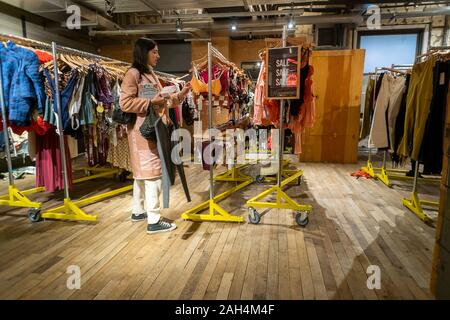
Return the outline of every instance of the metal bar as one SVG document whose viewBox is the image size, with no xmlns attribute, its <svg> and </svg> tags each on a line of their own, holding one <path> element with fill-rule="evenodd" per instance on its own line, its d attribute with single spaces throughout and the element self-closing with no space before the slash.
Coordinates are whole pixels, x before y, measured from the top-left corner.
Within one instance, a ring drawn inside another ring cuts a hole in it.
<svg viewBox="0 0 450 320">
<path fill-rule="evenodd" d="M 415 164 L 415 170 L 414 177 L 413 188 L 412 192 L 415 193 L 416 193 L 417 189 L 418 176 L 419 170 L 419 161 L 416 161 Z"/>
<path fill-rule="evenodd" d="M 9 139 L 9 134 L 7 124 L 6 107 L 4 99 L 3 90 L 3 78 L 2 63 L 1 61 L 2 57 L 0 57 L 0 101 L 2 117 L 5 148 L 6 157 L 8 170 L 9 182 L 10 186 L 14 185 L 14 178 L 12 174 L 12 164 Z"/>
<path fill-rule="evenodd" d="M 57 57 L 57 47 L 56 42 L 52 42 L 52 50 L 54 67 L 55 85 L 55 96 L 53 100 L 56 101 L 58 114 L 58 118 L 57 127 L 59 136 L 61 153 L 61 159 L 63 167 L 64 185 L 64 193 L 66 199 L 70 199 L 70 196 L 68 188 L 69 185 L 68 180 L 68 175 L 66 163 L 67 159 L 66 159 L 64 134 L 63 132 L 62 113 L 61 100 L 59 88 L 59 79 Z"/>
<path fill-rule="evenodd" d="M 58 51 L 63 52 L 75 54 L 82 56 L 88 57 L 94 59 L 99 59 L 118 63 L 126 65 L 129 65 L 129 63 L 122 61 L 90 53 L 75 49 L 67 47 L 62 46 L 58 46 Z M 3 39 L 13 40 L 27 44 L 34 47 L 38 47 L 46 49 L 52 49 L 52 45 L 47 43 L 25 38 L 12 35 L 4 34 L 0 33 L 0 38 Z"/>
<path fill-rule="evenodd" d="M 212 146 L 212 137 L 211 133 L 212 125 L 212 43 L 208 41 L 208 130 L 210 145 L 211 148 Z M 213 163 L 211 163 L 210 166 L 210 200 L 214 199 L 214 184 L 213 167 Z"/>
<path fill-rule="evenodd" d="M 279 150 L 278 167 L 277 180 L 277 184 L 281 189 L 282 181 L 282 164 L 284 145 L 284 130 L 283 126 L 284 108 L 285 100 L 283 99 L 280 103 L 280 116 L 279 127 L 280 125 L 279 134 Z M 282 43 L 282 47 L 286 47 L 287 37 L 287 26 L 285 25 L 283 26 Z"/>
</svg>

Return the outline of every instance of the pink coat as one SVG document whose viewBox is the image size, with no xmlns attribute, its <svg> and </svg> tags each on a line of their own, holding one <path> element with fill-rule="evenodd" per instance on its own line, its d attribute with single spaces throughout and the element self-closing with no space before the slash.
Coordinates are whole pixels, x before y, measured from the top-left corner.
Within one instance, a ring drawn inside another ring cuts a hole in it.
<svg viewBox="0 0 450 320">
<path fill-rule="evenodd" d="M 161 177 L 161 163 L 156 144 L 144 138 L 140 133 L 139 129 L 145 119 L 150 100 L 139 96 L 144 83 L 153 83 L 159 92 L 162 88 L 161 84 L 153 72 L 140 76 L 138 69 L 132 68 L 127 71 L 124 77 L 121 87 L 120 104 L 122 111 L 129 112 L 137 114 L 137 119 L 135 125 L 128 125 L 128 140 L 130 152 L 130 157 L 133 174 L 134 179 L 153 179 Z M 155 111 L 161 115 L 165 113 L 165 108 L 159 108 L 154 105 Z M 176 93 L 172 98 L 174 106 L 179 104 Z"/>
</svg>

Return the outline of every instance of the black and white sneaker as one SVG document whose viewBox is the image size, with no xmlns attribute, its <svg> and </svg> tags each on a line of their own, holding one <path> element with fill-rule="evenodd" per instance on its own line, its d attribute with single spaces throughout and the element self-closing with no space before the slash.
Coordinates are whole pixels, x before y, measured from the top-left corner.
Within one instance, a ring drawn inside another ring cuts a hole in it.
<svg viewBox="0 0 450 320">
<path fill-rule="evenodd" d="M 147 219 L 147 213 L 135 214 L 133 213 L 131 216 L 131 221 L 134 222 L 142 221 L 146 219 Z"/>
<path fill-rule="evenodd" d="M 161 219 L 158 223 L 154 224 L 148 224 L 147 229 L 147 233 L 149 234 L 165 232 L 171 231 L 177 228 L 175 224 L 166 222 L 162 220 Z"/>
</svg>

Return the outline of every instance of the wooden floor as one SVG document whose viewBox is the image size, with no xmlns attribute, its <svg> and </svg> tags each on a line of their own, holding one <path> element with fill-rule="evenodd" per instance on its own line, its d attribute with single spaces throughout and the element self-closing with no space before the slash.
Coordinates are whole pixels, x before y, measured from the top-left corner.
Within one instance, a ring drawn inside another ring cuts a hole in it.
<svg viewBox="0 0 450 320">
<path fill-rule="evenodd" d="M 171 191 L 171 208 L 163 211 L 164 216 L 175 221 L 178 227 L 174 232 L 147 236 L 145 222 L 135 223 L 130 222 L 131 193 L 85 207 L 85 212 L 99 214 L 99 221 L 92 223 L 53 221 L 29 223 L 25 209 L 0 208 L 0 299 L 9 299 L 433 299 L 428 289 L 435 232 L 433 226 L 426 225 L 401 205 L 401 199 L 410 189 L 410 185 L 398 186 L 391 190 L 379 182 L 351 177 L 350 173 L 358 170 L 358 165 L 302 164 L 305 174 L 305 182 L 299 187 L 291 187 L 287 192 L 301 203 L 311 204 L 314 208 L 307 228 L 297 227 L 292 212 L 281 210 L 267 210 L 259 225 L 208 222 L 196 223 L 179 219 L 181 213 L 209 195 L 208 173 L 197 167 L 187 168 L 188 180 L 194 202 L 187 204 L 179 184 Z M 246 216 L 245 200 L 263 190 L 264 186 L 253 184 L 222 203 L 233 214 Z M 119 186 L 110 180 L 104 179 L 74 187 L 74 198 Z M 67 268 L 72 265 L 79 266 L 81 271 L 81 290 L 67 290 Z M 367 269 L 372 264 L 381 268 L 381 290 L 367 289 Z M 37 197 L 48 208 L 62 198 L 60 193 L 56 195 L 43 194 Z M 428 199 L 437 199 L 438 187 L 421 188 L 421 192 L 429 193 Z M 33 186 L 33 178 L 17 182 L 20 187 Z M 3 192 L 8 184 L 0 181 L 0 187 Z"/>
</svg>

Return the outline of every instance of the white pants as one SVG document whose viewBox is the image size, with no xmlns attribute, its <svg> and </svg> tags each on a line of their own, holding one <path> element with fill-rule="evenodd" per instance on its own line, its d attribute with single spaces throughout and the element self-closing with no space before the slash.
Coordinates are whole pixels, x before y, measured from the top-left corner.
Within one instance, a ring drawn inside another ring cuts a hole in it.
<svg viewBox="0 0 450 320">
<path fill-rule="evenodd" d="M 160 219 L 160 197 L 162 186 L 162 179 L 148 180 L 139 180 L 135 179 L 133 189 L 133 199 L 132 214 L 141 214 L 146 212 L 148 217 L 148 223 L 153 224 L 157 223 Z M 143 207 L 145 202 L 145 208 Z"/>
</svg>

